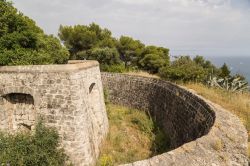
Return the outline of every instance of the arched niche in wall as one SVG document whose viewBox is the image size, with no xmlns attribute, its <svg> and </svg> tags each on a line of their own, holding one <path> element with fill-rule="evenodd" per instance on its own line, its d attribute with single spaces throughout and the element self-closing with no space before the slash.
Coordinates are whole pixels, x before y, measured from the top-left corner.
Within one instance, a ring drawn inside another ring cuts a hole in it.
<svg viewBox="0 0 250 166">
<path fill-rule="evenodd" d="M 89 86 L 89 94 L 91 94 L 95 86 L 96 89 L 95 85 L 97 84 L 93 83 Z"/>
<path fill-rule="evenodd" d="M 0 121 L 1 119 L 0 125 L 0 129 L 3 129 L 10 132 L 23 131 L 29 131 L 33 129 L 35 123 L 36 115 L 35 107 L 34 103 L 34 99 L 32 95 L 23 93 L 7 93 L 9 94 L 5 94 L 0 97 Z"/>
<path fill-rule="evenodd" d="M 91 85 L 89 87 L 89 101 L 91 110 L 94 114 L 94 116 L 97 116 L 97 114 L 101 108 L 100 107 L 100 95 L 98 89 L 98 87 L 96 83 L 91 83 Z"/>
<path fill-rule="evenodd" d="M 103 118 L 104 118 L 102 109 L 103 109 L 101 97 L 101 93 L 99 90 L 98 84 L 94 83 L 91 83 L 89 86 L 89 92 L 88 96 L 90 112 L 89 116 L 91 119 L 91 123 L 93 130 L 93 137 L 90 139 L 93 139 L 94 142 L 98 142 L 99 145 L 101 139 L 100 135 L 101 137 L 103 122 Z M 98 147 L 94 147 L 95 153 L 98 154 L 99 152 L 99 151 Z"/>
</svg>

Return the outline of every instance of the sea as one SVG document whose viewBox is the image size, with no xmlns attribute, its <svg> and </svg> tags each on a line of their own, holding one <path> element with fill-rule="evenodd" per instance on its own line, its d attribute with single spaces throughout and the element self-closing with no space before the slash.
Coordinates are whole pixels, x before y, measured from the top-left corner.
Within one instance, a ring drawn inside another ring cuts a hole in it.
<svg viewBox="0 0 250 166">
<path fill-rule="evenodd" d="M 230 69 L 232 74 L 240 74 L 244 76 L 247 80 L 250 85 L 250 55 L 248 56 L 227 56 L 209 57 L 205 57 L 206 59 L 211 61 L 212 63 L 218 67 L 221 67 L 225 62 L 227 65 Z"/>
</svg>

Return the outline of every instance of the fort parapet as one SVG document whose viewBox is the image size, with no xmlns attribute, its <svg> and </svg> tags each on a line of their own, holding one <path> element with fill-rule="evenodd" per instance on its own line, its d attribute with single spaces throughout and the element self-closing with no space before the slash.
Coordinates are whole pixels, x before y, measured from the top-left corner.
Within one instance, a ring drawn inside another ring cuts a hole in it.
<svg viewBox="0 0 250 166">
<path fill-rule="evenodd" d="M 205 99 L 189 90 L 169 82 L 161 80 L 121 74 L 109 73 L 100 73 L 98 61 L 70 61 L 70 64 L 64 65 L 18 66 L 0 67 L 0 130 L 6 131 L 12 133 L 24 130 L 33 130 L 35 125 L 39 118 L 43 118 L 46 125 L 54 127 L 58 130 L 61 140 L 61 145 L 69 156 L 74 165 L 78 166 L 89 165 L 95 165 L 100 151 L 101 144 L 108 132 L 108 121 L 104 103 L 103 88 L 107 89 L 110 99 L 112 103 L 126 106 L 149 112 L 166 133 L 169 136 L 172 150 L 145 160 L 135 162 L 126 164 L 123 166 L 166 166 L 170 165 L 181 166 L 248 166 L 247 147 L 247 132 L 238 118 L 221 107 Z"/>
<path fill-rule="evenodd" d="M 46 65 L 24 66 L 18 66 L 0 67 L 0 129 L 12 133 L 22 130 L 33 130 L 35 124 L 38 118 L 43 118 L 46 125 L 54 127 L 58 130 L 61 139 L 61 143 L 72 162 L 76 165 L 94 165 L 99 154 L 99 147 L 108 132 L 108 123 L 103 96 L 103 91 L 98 61 L 85 61 L 84 63 L 61 65 Z"/>
<path fill-rule="evenodd" d="M 102 73 L 102 79 L 104 88 L 109 92 L 109 100 L 113 103 L 149 112 L 163 130 L 169 137 L 172 150 L 168 152 L 153 157 L 148 159 L 124 165 L 125 166 L 212 166 L 248 166 L 247 149 L 247 133 L 245 128 L 237 117 L 221 107 L 205 99 L 189 90 L 169 82 L 157 79 L 134 76 L 122 74 L 108 73 Z"/>
</svg>

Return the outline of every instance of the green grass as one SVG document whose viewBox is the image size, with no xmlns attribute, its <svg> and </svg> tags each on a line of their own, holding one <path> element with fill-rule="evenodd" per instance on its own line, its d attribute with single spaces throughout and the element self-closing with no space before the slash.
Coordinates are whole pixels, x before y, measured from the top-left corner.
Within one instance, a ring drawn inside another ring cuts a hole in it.
<svg viewBox="0 0 250 166">
<path fill-rule="evenodd" d="M 169 140 L 164 132 L 160 130 L 151 118 L 145 112 L 133 109 L 129 109 L 125 107 L 109 104 L 107 104 L 107 110 L 109 121 L 110 126 L 110 130 L 106 140 L 103 145 L 99 159 L 97 165 L 104 166 L 108 166 L 122 164 L 136 161 L 146 159 L 153 156 L 164 152 L 168 150 L 169 144 Z"/>
</svg>

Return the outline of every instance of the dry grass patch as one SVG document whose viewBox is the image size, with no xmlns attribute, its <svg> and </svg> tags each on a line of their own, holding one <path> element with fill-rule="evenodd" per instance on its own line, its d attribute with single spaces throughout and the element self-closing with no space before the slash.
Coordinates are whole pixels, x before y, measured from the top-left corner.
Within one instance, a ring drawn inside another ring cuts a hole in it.
<svg viewBox="0 0 250 166">
<path fill-rule="evenodd" d="M 143 71 L 131 71 L 124 74 L 139 76 L 145 77 L 152 78 L 160 79 L 160 77 L 154 74 L 151 74 L 147 72 Z"/>
<path fill-rule="evenodd" d="M 198 94 L 212 101 L 213 102 L 218 104 L 230 111 L 236 115 L 241 119 L 245 126 L 248 132 L 249 143 L 250 141 L 250 94 L 248 93 L 235 93 L 229 92 L 219 89 L 212 88 L 208 88 L 207 86 L 200 84 L 192 83 L 191 83 L 183 85 L 189 88 L 195 90 Z M 248 152 L 250 158 L 250 148 Z"/>
<path fill-rule="evenodd" d="M 214 141 L 212 145 L 213 148 L 217 151 L 221 151 L 223 147 L 223 143 L 221 139 L 218 139 Z"/>
<path fill-rule="evenodd" d="M 212 88 L 208 88 L 207 86 L 200 84 L 190 83 L 192 84 L 187 84 L 183 85 L 185 86 L 196 91 L 199 95 L 203 96 L 208 99 L 220 105 L 230 111 L 236 115 L 241 119 L 248 130 L 249 132 L 250 130 L 250 94 L 248 93 L 233 93 L 224 91 L 224 90 Z"/>
<path fill-rule="evenodd" d="M 107 104 L 107 110 L 109 121 L 110 126 L 110 130 L 106 140 L 102 148 L 100 157 L 97 165 L 105 166 L 116 165 L 133 162 L 139 160 L 143 160 L 168 150 L 169 143 L 168 139 L 164 133 L 157 127 L 153 121 L 145 112 L 133 109 L 129 109 L 124 107 L 110 104 Z"/>
</svg>

